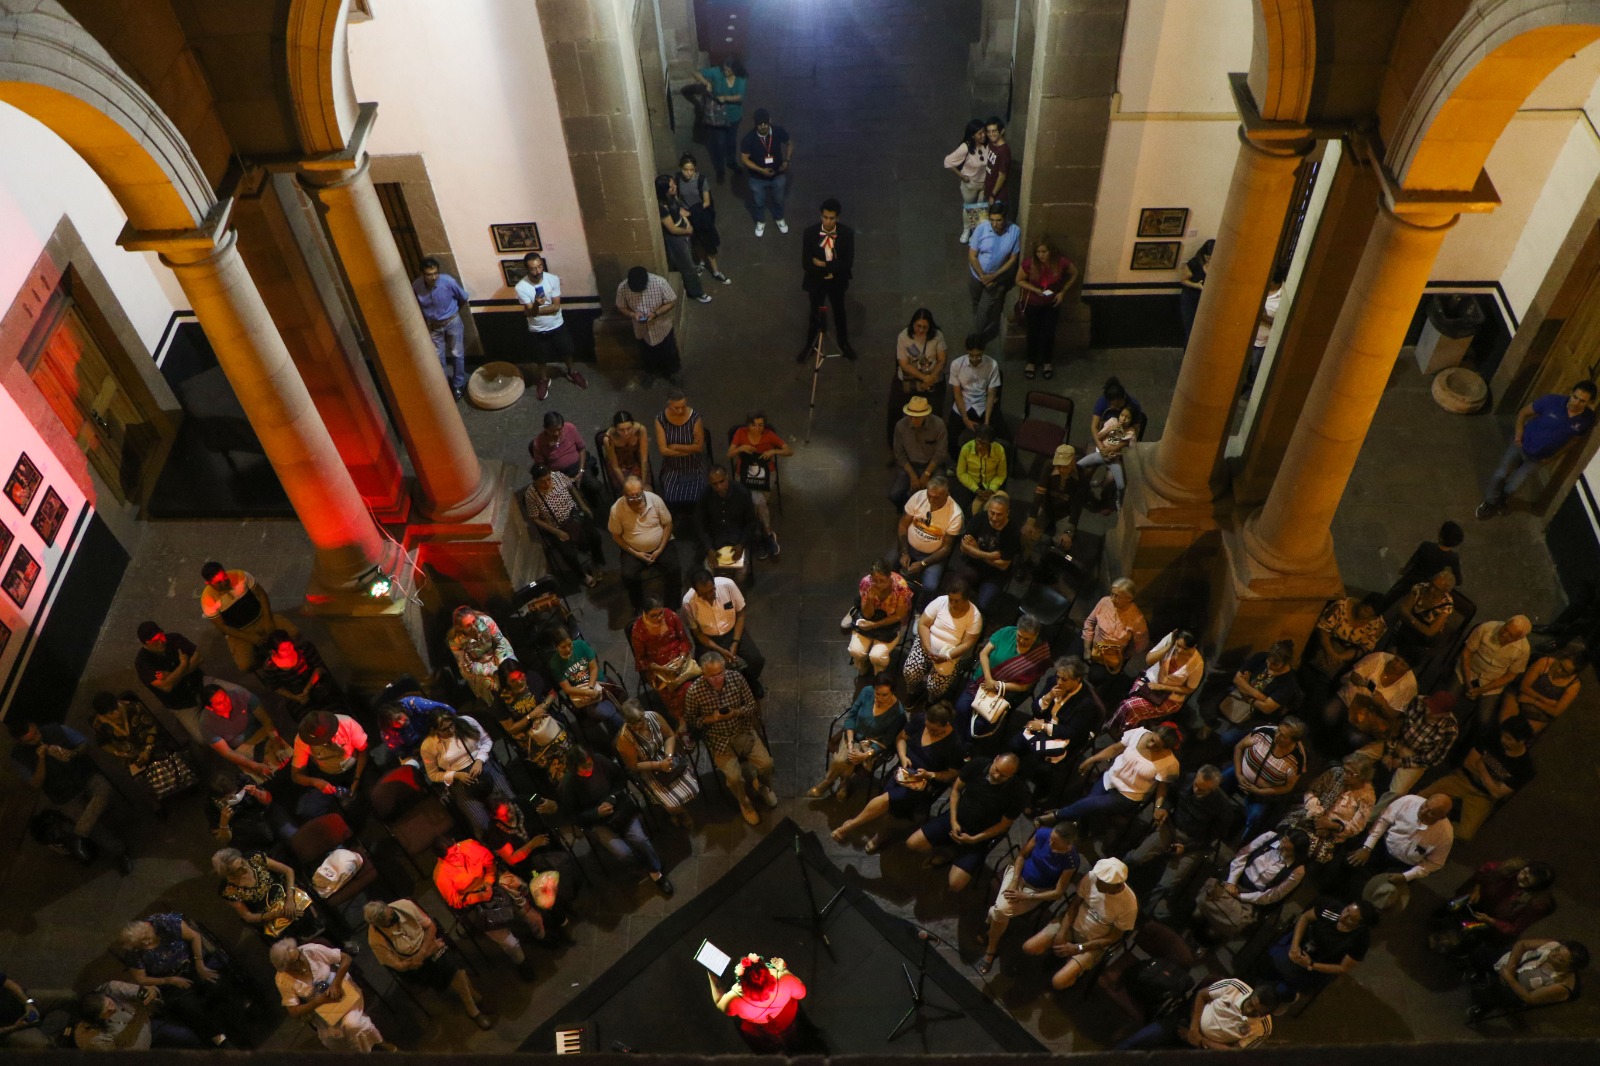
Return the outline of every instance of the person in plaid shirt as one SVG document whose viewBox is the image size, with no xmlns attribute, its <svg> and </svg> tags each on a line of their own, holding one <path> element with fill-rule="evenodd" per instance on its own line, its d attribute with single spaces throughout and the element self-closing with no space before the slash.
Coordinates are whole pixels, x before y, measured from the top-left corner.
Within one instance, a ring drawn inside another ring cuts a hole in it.
<svg viewBox="0 0 1600 1066">
<path fill-rule="evenodd" d="M 779 799 L 771 787 L 773 760 L 759 734 L 760 711 L 749 685 L 740 674 L 727 672 L 727 659 L 719 652 L 708 652 L 700 657 L 701 676 L 691 684 L 685 699 L 685 716 L 690 726 L 710 747 L 713 759 L 748 824 L 758 825 L 759 817 L 747 794 L 745 776 L 747 770 L 755 776 L 756 790 L 767 807 L 776 807 Z"/>
<path fill-rule="evenodd" d="M 1402 714 L 1400 737 L 1390 742 L 1383 757 L 1383 763 L 1394 771 L 1386 794 L 1391 797 L 1408 794 L 1429 768 L 1443 763 L 1458 738 L 1460 727 L 1455 715 L 1456 697 L 1448 691 L 1441 691 L 1414 700 Z"/>
</svg>

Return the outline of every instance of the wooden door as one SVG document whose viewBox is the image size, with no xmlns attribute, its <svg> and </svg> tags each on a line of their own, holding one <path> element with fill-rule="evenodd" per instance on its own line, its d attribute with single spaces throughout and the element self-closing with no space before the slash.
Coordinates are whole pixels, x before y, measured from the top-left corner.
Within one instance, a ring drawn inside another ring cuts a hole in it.
<svg viewBox="0 0 1600 1066">
<path fill-rule="evenodd" d="M 68 302 L 39 352 L 30 376 L 60 420 L 88 457 L 100 478 L 124 502 L 141 502 L 142 488 L 161 434 L 134 392 L 118 373 L 114 362 L 96 338 L 79 310 Z"/>
<path fill-rule="evenodd" d="M 1520 402 L 1525 404 L 1547 393 L 1566 393 L 1577 381 L 1595 379 L 1600 370 L 1600 229 L 1591 232 L 1547 314 L 1531 353 L 1538 359 L 1537 368 Z"/>
</svg>

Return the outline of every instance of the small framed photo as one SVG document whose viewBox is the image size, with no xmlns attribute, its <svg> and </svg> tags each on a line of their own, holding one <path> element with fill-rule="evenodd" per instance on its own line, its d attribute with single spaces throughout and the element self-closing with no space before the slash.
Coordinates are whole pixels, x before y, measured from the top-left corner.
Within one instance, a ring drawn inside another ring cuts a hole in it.
<svg viewBox="0 0 1600 1066">
<path fill-rule="evenodd" d="M 40 564 L 28 550 L 26 546 L 19 546 L 11 563 L 0 580 L 0 586 L 16 605 L 19 609 L 25 605 L 36 583 L 41 570 Z"/>
<path fill-rule="evenodd" d="M 14 535 L 4 523 L 0 523 L 0 561 L 2 563 L 14 539 Z"/>
<path fill-rule="evenodd" d="M 499 263 L 505 287 L 513 287 L 527 275 L 526 265 L 522 259 L 501 259 Z"/>
<path fill-rule="evenodd" d="M 1181 245 L 1177 240 L 1168 242 L 1134 242 L 1130 270 L 1173 270 L 1177 268 Z"/>
<path fill-rule="evenodd" d="M 0 657 L 3 657 L 12 635 L 12 629 L 1 621 L 0 623 Z"/>
<path fill-rule="evenodd" d="M 1189 208 L 1142 208 L 1140 213 L 1137 236 L 1141 238 L 1182 238 L 1185 233 Z"/>
<path fill-rule="evenodd" d="M 39 508 L 32 520 L 32 526 L 47 546 L 53 547 L 67 515 L 67 508 L 62 499 L 52 487 L 47 487 Z"/>
<path fill-rule="evenodd" d="M 508 224 L 491 224 L 491 229 L 496 253 L 523 253 L 531 251 L 543 251 L 536 222 Z"/>
<path fill-rule="evenodd" d="M 17 462 L 5 486 L 5 493 L 21 514 L 26 514 L 36 493 L 42 482 L 42 475 L 27 454 L 23 453 Z"/>
</svg>

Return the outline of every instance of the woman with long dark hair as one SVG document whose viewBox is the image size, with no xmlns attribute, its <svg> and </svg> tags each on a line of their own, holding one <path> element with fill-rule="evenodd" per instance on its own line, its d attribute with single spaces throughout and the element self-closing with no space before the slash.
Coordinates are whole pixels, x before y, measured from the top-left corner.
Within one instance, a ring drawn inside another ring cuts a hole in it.
<svg viewBox="0 0 1600 1066">
<path fill-rule="evenodd" d="M 935 413 L 941 411 L 948 354 L 945 339 L 929 309 L 917 308 L 896 341 L 896 368 L 892 376 L 887 413 L 888 445 L 893 448 L 894 429 L 903 414 L 903 408 L 912 396 L 924 396 Z"/>
<path fill-rule="evenodd" d="M 663 173 L 655 178 L 655 189 L 658 201 L 658 210 L 668 262 L 671 269 L 679 273 L 686 295 L 702 303 L 712 302 L 699 280 L 694 261 L 692 247 L 695 232 L 688 209 L 681 198 L 676 177 Z"/>
<path fill-rule="evenodd" d="M 1045 237 L 1035 241 L 1033 253 L 1019 264 L 1016 279 L 1021 295 L 1027 344 L 1024 377 L 1033 380 L 1037 367 L 1041 367 L 1045 379 L 1053 377 L 1053 353 L 1061 306 L 1069 289 L 1077 280 L 1078 272 L 1071 260 L 1055 251 Z"/>
<path fill-rule="evenodd" d="M 986 126 L 983 120 L 974 117 L 966 125 L 961 143 L 944 159 L 944 166 L 956 173 L 960 183 L 960 190 L 963 207 L 982 201 L 986 174 L 984 146 L 987 140 Z M 963 223 L 959 240 L 965 245 L 971 234 L 971 226 L 967 223 L 964 209 Z"/>
<path fill-rule="evenodd" d="M 1180 305 L 1186 344 L 1192 330 L 1215 244 L 1215 239 L 1207 239 L 1185 264 L 1180 282 Z"/>
</svg>

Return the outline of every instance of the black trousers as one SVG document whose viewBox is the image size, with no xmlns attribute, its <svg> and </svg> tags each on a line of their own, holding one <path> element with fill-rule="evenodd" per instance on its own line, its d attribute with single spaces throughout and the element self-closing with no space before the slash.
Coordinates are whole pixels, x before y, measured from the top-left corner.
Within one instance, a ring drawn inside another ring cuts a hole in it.
<svg viewBox="0 0 1600 1066">
<path fill-rule="evenodd" d="M 647 585 L 652 586 L 651 593 L 659 596 L 664 604 L 676 605 L 681 594 L 681 570 L 677 552 L 678 546 L 675 541 L 669 543 L 654 563 L 648 564 L 630 552 L 621 551 L 620 576 L 635 612 L 640 610 Z"/>
<path fill-rule="evenodd" d="M 823 324 L 822 307 L 831 306 L 834 318 L 834 334 L 841 348 L 850 349 L 846 303 L 846 293 L 849 282 L 836 280 L 817 283 L 806 291 L 808 302 L 808 324 L 805 343 L 808 348 L 814 344 L 817 335 Z"/>
</svg>

